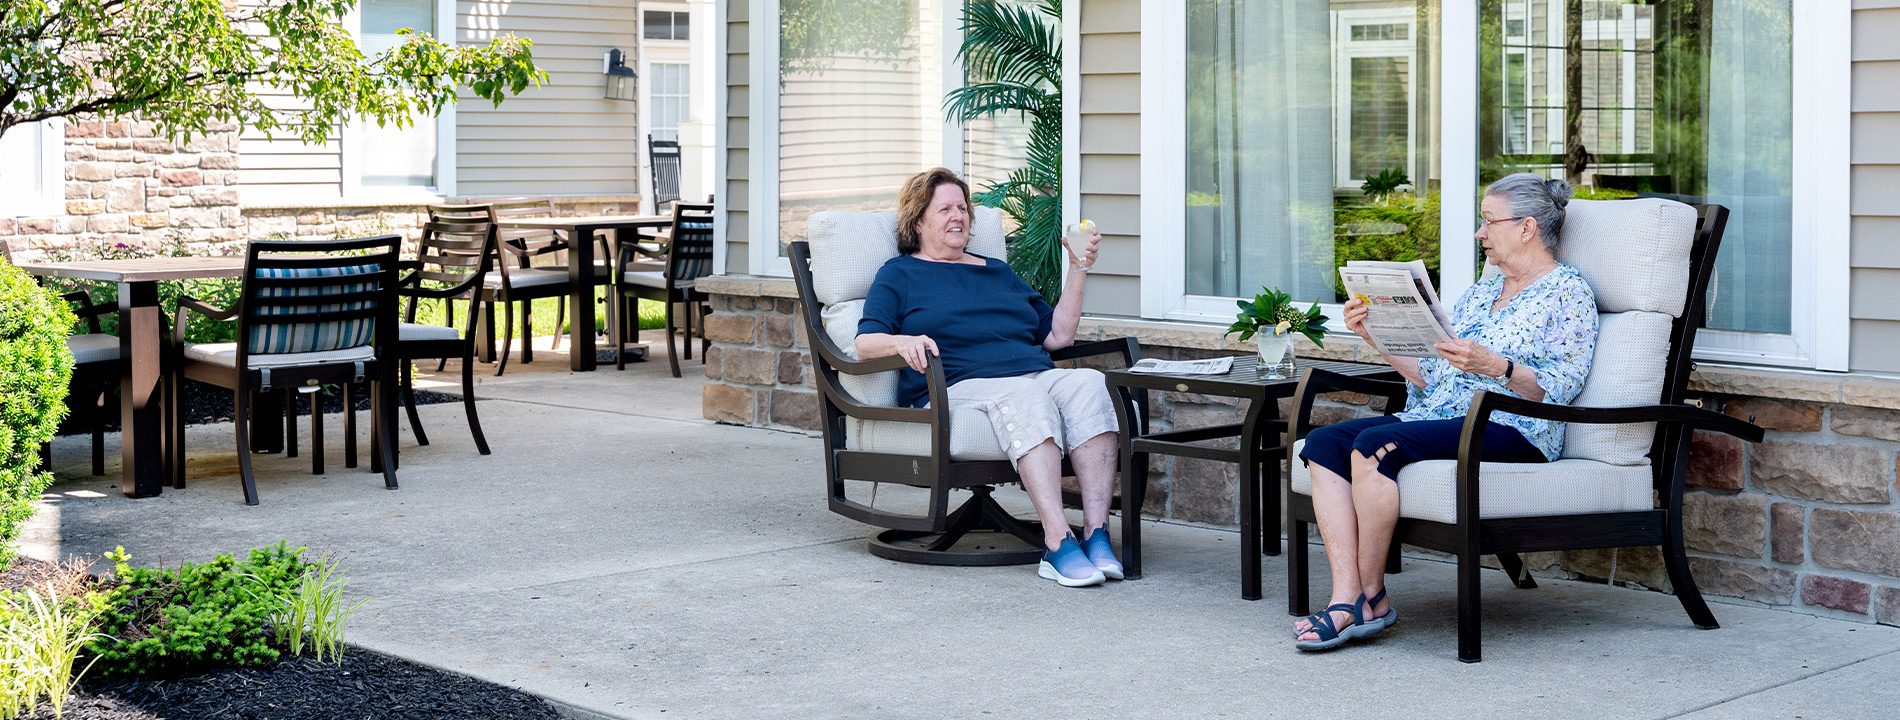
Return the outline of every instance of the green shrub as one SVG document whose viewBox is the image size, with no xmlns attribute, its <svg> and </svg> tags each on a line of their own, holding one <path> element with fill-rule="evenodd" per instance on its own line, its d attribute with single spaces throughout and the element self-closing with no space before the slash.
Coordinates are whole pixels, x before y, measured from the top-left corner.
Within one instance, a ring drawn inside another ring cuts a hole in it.
<svg viewBox="0 0 1900 720">
<path fill-rule="evenodd" d="M 101 676 L 173 675 L 217 667 L 266 664 L 279 658 L 279 651 L 271 646 L 270 620 L 281 612 L 282 598 L 296 593 L 309 564 L 301 558 L 303 548 L 291 549 L 283 541 L 269 548 L 252 550 L 247 560 L 240 563 L 231 554 L 221 554 L 210 562 L 155 569 L 131 567 L 122 547 L 106 557 L 115 561 L 116 586 L 104 594 L 99 630 L 107 636 L 95 640 L 88 648 L 98 659 Z"/>
<path fill-rule="evenodd" d="M 34 504 L 52 477 L 39 466 L 39 446 L 52 438 L 67 409 L 65 401 L 74 361 L 64 341 L 76 320 L 68 305 L 10 264 L 0 263 L 0 568 L 4 568 L 14 555 L 13 544 L 22 524 L 34 513 Z"/>
<path fill-rule="evenodd" d="M 0 591 L 0 718 L 11 718 L 33 708 L 44 696 L 58 717 L 73 687 L 92 664 L 79 665 L 78 657 L 82 648 L 96 637 L 89 631 L 97 609 L 87 598 L 64 598 L 56 591 L 44 596 L 36 588 L 18 592 Z"/>
</svg>

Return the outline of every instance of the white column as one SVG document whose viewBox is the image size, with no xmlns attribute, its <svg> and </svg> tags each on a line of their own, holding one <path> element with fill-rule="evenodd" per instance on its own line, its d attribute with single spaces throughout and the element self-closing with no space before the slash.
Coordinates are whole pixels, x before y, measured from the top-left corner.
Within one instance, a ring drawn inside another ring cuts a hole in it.
<svg viewBox="0 0 1900 720">
<path fill-rule="evenodd" d="M 718 146 L 715 97 L 720 93 L 716 69 L 724 58 L 718 51 L 718 38 L 724 26 L 718 22 L 718 9 L 714 0 L 690 0 L 689 123 L 682 123 L 680 140 L 682 150 L 681 197 L 697 203 L 714 190 L 710 180 L 715 176 L 715 158 L 709 149 Z M 687 155 L 687 124 L 697 125 L 694 131 L 700 151 L 694 155 Z M 687 177 L 693 177 L 697 182 L 689 186 Z"/>
</svg>

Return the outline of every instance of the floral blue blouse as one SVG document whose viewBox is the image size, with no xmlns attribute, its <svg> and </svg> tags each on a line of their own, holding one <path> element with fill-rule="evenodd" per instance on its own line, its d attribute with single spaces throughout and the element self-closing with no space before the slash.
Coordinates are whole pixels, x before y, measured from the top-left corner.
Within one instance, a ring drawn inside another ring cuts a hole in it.
<svg viewBox="0 0 1900 720">
<path fill-rule="evenodd" d="M 1452 309 L 1453 335 L 1475 341 L 1517 364 L 1515 372 L 1534 371 L 1547 403 L 1568 404 L 1578 395 L 1587 379 L 1598 334 L 1598 318 L 1593 291 L 1575 268 L 1562 264 L 1525 288 L 1496 314 L 1489 311 L 1502 292 L 1502 274 L 1497 274 L 1470 287 Z M 1408 385 L 1407 409 L 1397 417 L 1407 421 L 1463 418 L 1476 390 L 1518 395 L 1493 378 L 1458 371 L 1442 358 L 1422 358 L 1419 365 L 1424 387 Z M 1563 448 L 1563 423 L 1501 413 L 1492 414 L 1491 421 L 1517 430 L 1550 460 L 1557 459 Z"/>
</svg>

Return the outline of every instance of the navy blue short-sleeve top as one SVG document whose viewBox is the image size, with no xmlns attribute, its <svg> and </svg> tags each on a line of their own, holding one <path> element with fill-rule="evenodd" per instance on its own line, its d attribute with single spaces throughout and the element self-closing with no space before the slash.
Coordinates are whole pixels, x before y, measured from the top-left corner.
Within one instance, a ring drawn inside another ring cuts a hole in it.
<svg viewBox="0 0 1900 720">
<path fill-rule="evenodd" d="M 925 260 L 902 254 L 881 266 L 867 295 L 857 332 L 929 336 L 937 345 L 949 385 L 964 379 L 1011 377 L 1054 368 L 1053 360 L 1041 344 L 1050 332 L 1054 310 L 1003 261 L 985 257 L 983 266 Z M 922 407 L 928 402 L 926 380 L 922 374 L 907 368 L 900 370 L 898 402 L 910 407 Z"/>
</svg>

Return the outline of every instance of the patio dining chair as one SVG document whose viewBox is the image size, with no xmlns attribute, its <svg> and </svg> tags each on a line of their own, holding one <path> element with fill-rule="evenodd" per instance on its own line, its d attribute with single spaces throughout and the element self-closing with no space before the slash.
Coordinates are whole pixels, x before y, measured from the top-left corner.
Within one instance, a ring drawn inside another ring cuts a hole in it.
<svg viewBox="0 0 1900 720">
<path fill-rule="evenodd" d="M 290 388 L 312 393 L 327 385 L 344 385 L 346 390 L 366 381 L 371 382 L 372 471 L 381 470 L 387 488 L 396 489 L 394 445 L 395 346 L 398 338 L 396 295 L 399 235 L 333 241 L 253 241 L 248 246 L 238 302 L 233 308 L 218 308 L 190 296 L 180 297 L 174 325 L 172 367 L 167 387 L 173 486 L 181 489 L 185 485 L 186 447 L 181 397 L 184 381 L 204 382 L 233 390 L 238 459 L 246 504 L 259 504 L 250 455 L 249 428 L 252 423 L 277 420 L 251 417 L 250 395 Z M 185 343 L 184 332 L 192 312 L 219 321 L 235 321 L 237 342 L 224 343 Z M 322 472 L 321 411 L 313 404 L 312 423 L 313 472 Z M 353 456 L 353 432 L 346 452 Z"/>
<path fill-rule="evenodd" d="M 566 297 L 570 292 L 554 292 L 552 277 L 560 277 L 559 287 L 566 288 L 567 269 L 565 254 L 571 240 L 558 230 L 497 228 L 497 245 L 500 251 L 495 267 L 513 269 L 511 300 L 499 300 L 496 292 L 485 292 L 479 303 L 486 312 L 483 321 L 487 357 L 498 357 L 497 376 L 503 374 L 512 343 L 515 303 L 519 304 L 524 341 L 521 361 L 533 363 L 533 301 L 548 297 Z M 551 197 L 470 197 L 460 204 L 428 206 L 430 221 L 463 222 L 482 219 L 497 223 L 512 219 L 554 217 L 558 214 Z M 597 238 L 595 284 L 601 286 L 609 285 L 608 242 Z M 505 341 L 500 356 L 495 355 L 494 312 L 496 304 L 502 304 Z M 557 303 L 553 347 L 559 346 L 565 321 L 566 303 Z M 445 326 L 454 327 L 454 314 L 445 312 Z"/>
<path fill-rule="evenodd" d="M 700 315 L 703 335 L 703 305 L 709 298 L 695 288 L 695 281 L 711 274 L 713 251 L 713 206 L 674 202 L 672 208 L 673 218 L 669 237 L 658 253 L 636 242 L 618 242 L 618 254 L 614 265 L 611 295 L 614 301 L 609 309 L 609 336 L 624 341 L 627 337 L 638 342 L 639 326 L 636 301 L 641 298 L 664 304 L 665 334 L 673 378 L 681 377 L 675 334 L 674 307 L 684 306 L 685 358 L 691 360 L 695 314 Z M 625 369 L 624 353 L 616 353 L 616 369 Z M 657 262 L 659 269 L 650 269 Z"/>
<path fill-rule="evenodd" d="M 668 204 L 677 203 L 681 199 L 680 190 L 681 150 L 677 140 L 656 140 L 649 134 L 648 139 L 652 189 L 654 201 L 654 210 L 656 214 L 669 212 Z"/>
<path fill-rule="evenodd" d="M 415 323 L 418 306 L 423 299 L 437 299 L 445 304 L 478 292 L 483 286 L 496 256 L 496 228 L 492 223 L 482 221 L 470 223 L 425 223 L 418 241 L 416 260 L 403 263 L 405 274 L 398 284 L 398 295 L 408 300 L 393 356 L 401 363 L 400 380 L 402 400 L 419 446 L 429 444 L 414 397 L 412 364 L 414 360 L 457 357 L 461 360 L 462 392 L 467 420 L 480 455 L 491 454 L 479 421 L 475 403 L 473 373 L 477 314 L 470 313 L 466 330 Z"/>
<path fill-rule="evenodd" d="M 1704 296 L 1729 212 L 1721 206 L 1692 206 L 1661 199 L 1570 201 L 1557 259 L 1578 269 L 1594 291 L 1601 324 L 1590 373 L 1579 396 L 1567 407 L 1480 391 L 1471 401 L 1457 459 L 1407 464 L 1398 475 L 1400 514 L 1387 571 L 1397 571 L 1397 544 L 1404 543 L 1454 554 L 1457 564 L 1458 658 L 1469 663 L 1481 660 L 1480 555 L 1495 555 L 1514 586 L 1532 589 L 1536 584 L 1518 553 L 1660 545 L 1670 585 L 1693 623 L 1700 628 L 1718 627 L 1692 576 L 1684 552 L 1682 526 L 1684 482 L 1693 430 L 1715 431 L 1759 443 L 1763 429 L 1744 421 L 1683 403 L 1697 330 L 1704 322 Z M 1483 427 L 1494 412 L 1567 422 L 1563 456 L 1550 463 L 1483 462 Z M 1308 527 L 1315 522 L 1309 469 L 1297 459 L 1291 462 L 1286 500 L 1290 613 L 1308 614 Z M 1398 412 L 1407 394 L 1403 384 L 1352 378 L 1308 368 L 1297 390 L 1290 432 L 1295 458 L 1311 425 L 1313 404 L 1318 394 L 1342 389 L 1387 398 L 1387 412 Z"/>
<path fill-rule="evenodd" d="M 941 360 L 929 357 L 927 377 L 930 403 L 926 408 L 897 407 L 897 370 L 906 366 L 901 356 L 858 361 L 854 341 L 865 298 L 879 267 L 896 255 L 896 213 L 819 212 L 810 217 L 809 239 L 790 243 L 792 270 L 800 296 L 800 318 L 808 335 L 822 415 L 829 507 L 833 512 L 886 530 L 873 533 L 867 542 L 872 554 L 898 561 L 942 565 L 997 565 L 1037 563 L 1043 552 L 1040 524 L 1014 517 L 992 498 L 993 486 L 1020 481 L 980 410 L 950 407 Z M 877 508 L 875 491 L 867 501 L 847 496 L 847 480 L 889 483 L 928 490 L 923 513 Z M 1005 250 L 999 209 L 975 207 L 968 247 L 975 254 L 1002 258 Z M 1125 367 L 1139 359 L 1139 347 L 1132 338 L 1078 344 L 1050 354 L 1057 360 L 1114 357 Z M 972 496 L 953 511 L 949 504 L 953 492 L 968 491 Z M 1066 503 L 1080 504 L 1074 492 L 1064 491 Z M 1136 393 L 1138 407 L 1146 409 L 1146 394 Z M 1073 474 L 1065 456 L 1062 473 Z M 1120 507 L 1122 512 L 1140 512 L 1139 508 Z"/>
<path fill-rule="evenodd" d="M 61 294 L 61 299 L 71 305 L 74 313 L 84 326 L 85 332 L 68 335 L 66 344 L 74 362 L 67 400 L 73 411 L 86 413 L 91 430 L 91 471 L 94 476 L 104 475 L 104 442 L 105 426 L 113 420 L 114 414 L 110 401 L 112 388 L 120 381 L 123 366 L 119 337 L 102 332 L 100 317 L 117 312 L 116 305 L 95 304 L 88 293 L 80 290 Z M 14 260 L 9 241 L 0 238 L 0 258 L 11 264 Z M 51 442 L 42 444 L 40 451 L 43 466 L 50 469 L 52 465 Z"/>
</svg>

